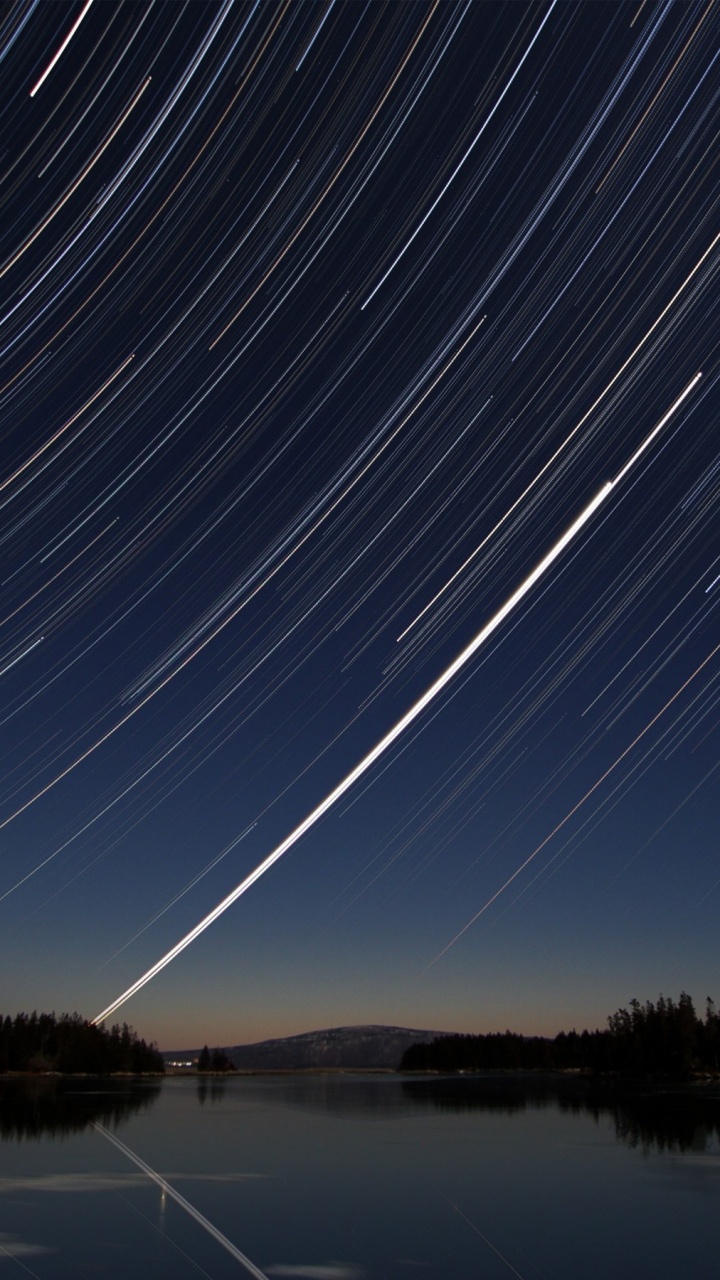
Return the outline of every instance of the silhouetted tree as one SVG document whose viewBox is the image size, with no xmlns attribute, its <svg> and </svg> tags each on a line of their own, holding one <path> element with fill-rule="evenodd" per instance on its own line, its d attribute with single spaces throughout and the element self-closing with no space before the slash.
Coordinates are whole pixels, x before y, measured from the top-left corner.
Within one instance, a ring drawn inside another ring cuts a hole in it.
<svg viewBox="0 0 720 1280">
<path fill-rule="evenodd" d="M 705 1021 L 701 1025 L 701 1032 L 699 1038 L 702 1047 L 701 1052 L 702 1061 L 709 1069 L 716 1071 L 720 1069 L 720 1015 L 716 1012 L 715 1003 L 711 998 L 707 996 Z"/>
<path fill-rule="evenodd" d="M 697 1017 L 691 997 L 683 991 L 677 1002 L 660 994 L 657 1003 L 647 1001 L 643 1006 L 635 999 L 609 1017 L 607 1030 L 561 1032 L 554 1040 L 511 1033 L 438 1037 L 430 1043 L 419 1043 L 410 1047 L 403 1056 L 400 1069 L 404 1071 L 483 1071 L 499 1069 L 550 1070 L 576 1070 L 599 1073 L 618 1073 L 631 1076 L 660 1075 L 685 1079 L 693 1070 L 704 1069 L 717 1072 L 720 1059 L 720 1020 L 712 1000 L 708 999 L 704 1022 Z"/>
<path fill-rule="evenodd" d="M 157 1072 L 164 1073 L 164 1061 L 154 1044 L 149 1046 L 126 1024 L 106 1030 L 87 1021 L 78 1014 L 39 1014 L 18 1013 L 14 1019 L 0 1017 L 0 1071 L 21 1071 L 99 1074 Z"/>
<path fill-rule="evenodd" d="M 216 1047 L 211 1053 L 207 1045 L 205 1045 L 200 1054 L 197 1065 L 198 1072 L 223 1072 L 234 1070 L 234 1065 L 222 1050 Z"/>
</svg>

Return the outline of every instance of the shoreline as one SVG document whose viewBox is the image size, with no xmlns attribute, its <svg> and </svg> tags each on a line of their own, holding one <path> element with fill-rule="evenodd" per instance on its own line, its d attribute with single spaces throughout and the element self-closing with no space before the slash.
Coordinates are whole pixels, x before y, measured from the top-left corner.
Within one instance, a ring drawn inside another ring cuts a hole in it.
<svg viewBox="0 0 720 1280">
<path fill-rule="evenodd" d="M 0 1087 L 4 1081 L 161 1081 L 165 1079 L 188 1078 L 215 1082 L 240 1079 L 271 1077 L 293 1078 L 319 1076 L 346 1077 L 375 1077 L 394 1078 L 404 1082 L 438 1082 L 457 1084 L 518 1084 L 553 1085 L 634 1089 L 650 1089 L 654 1091 L 703 1093 L 714 1088 L 720 1090 L 720 1073 L 697 1073 L 687 1078 L 674 1078 L 663 1074 L 636 1076 L 585 1072 L 575 1069 L 553 1071 L 513 1069 L 443 1071 L 433 1070 L 402 1071 L 387 1067 L 313 1067 L 291 1068 L 246 1068 L 222 1072 L 200 1071 L 194 1068 L 171 1068 L 163 1072 L 119 1072 L 115 1073 L 38 1071 L 9 1071 L 0 1073 Z"/>
</svg>

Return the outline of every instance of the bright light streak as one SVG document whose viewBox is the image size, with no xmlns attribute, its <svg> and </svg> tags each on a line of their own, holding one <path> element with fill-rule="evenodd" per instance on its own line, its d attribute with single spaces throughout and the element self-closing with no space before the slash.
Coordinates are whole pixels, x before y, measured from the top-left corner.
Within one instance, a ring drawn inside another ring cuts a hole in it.
<svg viewBox="0 0 720 1280">
<path fill-rule="evenodd" d="M 385 735 L 320 803 L 245 879 L 136 982 L 94 1019 L 94 1023 L 102 1022 L 154 977 L 215 921 L 306 833 L 350 788 L 396 740 L 446 686 L 523 598 L 590 518 L 609 494 L 613 486 L 608 481 L 518 587 L 465 648 Z"/>
<path fill-rule="evenodd" d="M 124 716 L 52 779 L 0 823 L 1 831 L 72 772 L 131 719 L 170 682 L 228 625 L 299 550 L 356 486 L 419 408 L 469 343 L 485 319 L 484 315 L 468 336 L 403 418 L 349 482 L 287 552 L 252 589 L 179 663 Z M 112 493 L 79 524 L 74 526 L 73 534 L 110 500 Z M 71 535 L 69 534 L 51 549 L 54 553 Z M 12 892 L 29 877 L 25 876 L 7 892 Z M 34 875 L 44 863 L 40 863 L 30 874 Z M 179 422 L 169 434 L 179 429 Z M 149 456 L 159 449 L 157 444 Z"/>
<path fill-rule="evenodd" d="M 527 594 L 585 525 L 640 456 L 701 377 L 698 372 L 657 425 L 618 473 L 614 480 L 607 482 L 587 505 L 522 582 L 471 641 L 433 683 L 383 737 L 341 781 L 246 878 L 143 975 L 93 1020 L 95 1024 L 102 1022 L 143 987 L 209 927 L 309 830 L 352 786 L 396 740 L 449 683 Z"/>
<path fill-rule="evenodd" d="M 720 240 L 719 231 L 639 342 L 609 382 L 540 470 L 480 543 L 432 598 L 422 609 L 397 638 L 398 644 L 450 586 L 516 509 L 571 441 L 609 392 L 646 343 L 670 309 L 692 280 Z"/>
<path fill-rule="evenodd" d="M 86 3 L 75 22 L 48 65 L 30 92 L 30 97 L 34 97 L 62 55 L 87 13 L 94 0 L 86 0 Z"/>
<path fill-rule="evenodd" d="M 640 446 L 616 476 L 611 484 L 615 485 L 620 482 L 648 447 L 661 430 L 701 379 L 702 373 L 698 372 L 649 434 Z"/>
<path fill-rule="evenodd" d="M 200 1225 L 257 1280 L 268 1280 L 268 1277 L 198 1210 L 177 1191 L 159 1174 L 148 1165 L 128 1147 L 99 1123 L 95 1121 L 92 1127 L 126 1156 L 162 1189 L 163 1193 L 171 1198 Z"/>
</svg>

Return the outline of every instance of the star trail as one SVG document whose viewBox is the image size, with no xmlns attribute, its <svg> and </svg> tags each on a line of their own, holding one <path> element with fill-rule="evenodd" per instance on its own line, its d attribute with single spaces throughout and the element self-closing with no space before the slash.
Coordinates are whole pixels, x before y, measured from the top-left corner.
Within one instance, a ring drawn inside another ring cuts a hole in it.
<svg viewBox="0 0 720 1280">
<path fill-rule="evenodd" d="M 4 125 L 0 172 L 0 525 L 1 979 L 5 1007 L 113 1012 L 131 994 L 128 1017 L 160 1045 L 247 1040 L 354 1022 L 551 1033 L 658 990 L 710 991 L 716 968 L 717 852 L 720 325 L 718 321 L 720 18 L 714 4 L 278 2 L 12 3 L 0 14 L 0 80 Z"/>
</svg>

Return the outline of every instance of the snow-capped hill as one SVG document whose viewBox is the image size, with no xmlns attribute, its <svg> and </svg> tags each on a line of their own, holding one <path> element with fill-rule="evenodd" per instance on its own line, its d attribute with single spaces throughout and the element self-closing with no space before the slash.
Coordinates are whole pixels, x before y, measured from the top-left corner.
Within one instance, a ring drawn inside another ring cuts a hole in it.
<svg viewBox="0 0 720 1280">
<path fill-rule="evenodd" d="M 343 1068 L 350 1069 L 397 1068 L 404 1052 L 414 1042 L 431 1040 L 437 1036 L 450 1033 L 441 1031 L 377 1025 L 366 1025 L 324 1029 L 284 1038 L 268 1040 L 257 1043 L 225 1047 L 224 1051 L 239 1070 L 257 1070 Z M 198 1058 L 199 1050 L 167 1052 L 163 1054 L 166 1060 Z"/>
</svg>

